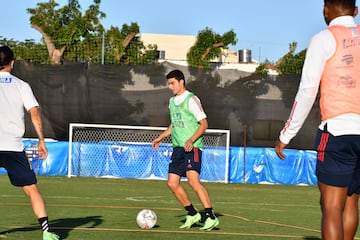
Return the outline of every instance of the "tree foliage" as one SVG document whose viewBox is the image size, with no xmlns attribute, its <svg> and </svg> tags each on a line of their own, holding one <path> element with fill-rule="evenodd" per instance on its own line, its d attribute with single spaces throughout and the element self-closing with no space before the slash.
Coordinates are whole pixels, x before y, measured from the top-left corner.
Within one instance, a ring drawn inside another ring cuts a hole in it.
<svg viewBox="0 0 360 240">
<path fill-rule="evenodd" d="M 256 73 L 263 75 L 267 75 L 269 71 L 269 69 L 277 71 L 279 74 L 284 75 L 301 74 L 303 65 L 305 60 L 306 50 L 306 49 L 303 50 L 296 54 L 294 54 L 295 51 L 297 47 L 297 42 L 293 42 L 289 44 L 289 51 L 274 64 L 268 63 L 270 62 L 265 62 L 259 65 L 256 70 Z"/>
<path fill-rule="evenodd" d="M 105 56 L 109 58 L 118 63 L 127 64 L 141 64 L 152 63 L 157 57 L 157 45 L 151 45 L 145 46 L 139 37 L 140 27 L 134 22 L 129 25 L 123 24 L 121 29 L 112 26 L 106 33 L 106 37 L 108 45 Z"/>
<path fill-rule="evenodd" d="M 97 35 L 105 30 L 99 21 L 106 16 L 100 9 L 100 4 L 101 0 L 95 0 L 83 14 L 78 0 L 69 0 L 67 5 L 63 6 L 62 8 L 58 8 L 59 4 L 52 0 L 47 1 L 49 2 L 41 2 L 37 4 L 37 8 L 28 8 L 27 11 L 31 16 L 30 18 L 31 26 L 35 29 L 40 32 L 43 37 L 44 42 L 48 50 L 50 60 L 52 64 L 61 64 L 61 58 L 67 46 L 71 45 L 82 40 L 82 38 L 86 38 L 94 34 Z"/>
<path fill-rule="evenodd" d="M 265 62 L 261 64 L 256 68 L 255 73 L 260 75 L 264 77 L 268 75 L 269 73 L 269 69 L 266 68 L 266 64 L 270 64 L 266 62 Z"/>
<path fill-rule="evenodd" d="M 4 38 L 0 36 L 0 45 L 3 46 L 8 46 L 13 50 L 16 60 L 24 60 L 30 62 L 36 63 L 47 64 L 49 63 L 48 58 L 47 50 L 44 44 L 38 43 L 37 43 L 33 40 L 26 40 L 22 42 L 11 39 Z"/>
<path fill-rule="evenodd" d="M 187 55 L 187 61 L 190 67 L 201 68 L 209 68 L 211 61 L 215 58 L 219 57 L 223 49 L 228 49 L 228 45 L 235 45 L 237 41 L 236 37 L 236 33 L 232 30 L 227 32 L 222 35 L 216 33 L 210 28 L 206 27 L 206 28 L 198 33 L 196 42 L 190 49 Z"/>
<path fill-rule="evenodd" d="M 303 65 L 305 60 L 306 49 L 305 51 L 305 49 L 300 52 L 294 55 L 290 55 L 285 57 L 283 61 L 278 65 L 278 68 L 281 74 L 285 75 L 294 74 L 301 74 Z"/>
<path fill-rule="evenodd" d="M 47 2 L 38 3 L 36 8 L 32 8 L 26 9 L 31 16 L 30 18 L 31 26 L 42 34 L 44 44 L 46 45 L 51 64 L 61 64 L 62 60 L 69 61 L 82 61 L 94 63 L 100 63 L 104 60 L 107 63 L 131 64 L 150 63 L 154 62 L 157 56 L 157 48 L 155 45 L 145 46 L 138 36 L 140 29 L 137 23 L 123 24 L 121 29 L 111 26 L 110 30 L 105 30 L 101 23 L 101 19 L 105 18 L 105 13 L 100 10 L 100 6 L 101 0 L 95 0 L 83 14 L 78 0 L 69 0 L 67 5 L 60 8 L 58 3 L 53 0 Z"/>
</svg>

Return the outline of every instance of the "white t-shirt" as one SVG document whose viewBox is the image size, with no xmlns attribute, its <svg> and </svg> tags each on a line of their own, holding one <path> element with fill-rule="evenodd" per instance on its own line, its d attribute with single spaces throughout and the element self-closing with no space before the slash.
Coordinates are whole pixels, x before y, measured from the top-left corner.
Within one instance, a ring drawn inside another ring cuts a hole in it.
<svg viewBox="0 0 360 240">
<path fill-rule="evenodd" d="M 23 151 L 24 149 L 22 139 L 25 131 L 24 114 L 24 107 L 27 111 L 34 107 L 38 107 L 39 105 L 32 92 L 30 85 L 27 83 L 7 72 L 0 72 L 0 142 L 0 151 Z"/>
<path fill-rule="evenodd" d="M 190 98 L 189 103 L 189 111 L 194 115 L 197 120 L 197 121 L 201 121 L 201 120 L 206 118 L 207 117 L 206 114 L 203 109 L 199 98 L 198 97 L 194 95 L 194 96 Z M 175 105 L 179 105 L 186 99 L 189 94 L 191 94 L 192 93 L 187 90 L 182 94 L 181 95 L 177 95 L 174 97 L 174 101 Z"/>
</svg>

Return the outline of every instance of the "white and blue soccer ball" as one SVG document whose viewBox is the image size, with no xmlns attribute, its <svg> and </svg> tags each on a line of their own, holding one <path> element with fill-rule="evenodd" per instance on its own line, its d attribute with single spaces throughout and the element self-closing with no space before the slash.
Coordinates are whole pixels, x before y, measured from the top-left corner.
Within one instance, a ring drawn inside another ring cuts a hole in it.
<svg viewBox="0 0 360 240">
<path fill-rule="evenodd" d="M 137 214 L 136 221 L 138 226 L 143 229 L 148 229 L 153 228 L 156 224 L 157 220 L 157 216 L 154 211 L 153 211 L 149 209 L 143 209 Z"/>
</svg>

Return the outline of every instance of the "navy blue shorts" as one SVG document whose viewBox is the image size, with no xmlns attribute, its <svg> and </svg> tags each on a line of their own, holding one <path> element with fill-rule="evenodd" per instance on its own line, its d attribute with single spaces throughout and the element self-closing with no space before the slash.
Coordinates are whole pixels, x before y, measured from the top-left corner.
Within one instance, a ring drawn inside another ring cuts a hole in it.
<svg viewBox="0 0 360 240">
<path fill-rule="evenodd" d="M 37 183 L 36 176 L 28 159 L 25 153 L 23 152 L 0 151 L 0 167 L 7 169 L 8 176 L 12 185 L 20 187 L 31 185 Z"/>
<path fill-rule="evenodd" d="M 202 152 L 200 149 L 196 148 L 189 152 L 185 152 L 184 148 L 182 147 L 175 147 L 173 150 L 172 156 L 171 157 L 171 161 L 169 165 L 169 171 L 167 172 L 175 174 L 181 177 L 186 177 L 186 172 L 191 170 L 195 170 L 196 171 L 200 174 L 201 168 L 201 162 Z"/>
<path fill-rule="evenodd" d="M 350 195 L 354 193 L 360 193 L 360 135 L 352 135 L 334 136 L 326 131 L 326 126 L 324 131 L 318 130 L 315 146 L 317 150 L 317 154 L 316 175 L 319 181 L 325 184 L 338 187 L 349 187 L 348 194 Z"/>
</svg>

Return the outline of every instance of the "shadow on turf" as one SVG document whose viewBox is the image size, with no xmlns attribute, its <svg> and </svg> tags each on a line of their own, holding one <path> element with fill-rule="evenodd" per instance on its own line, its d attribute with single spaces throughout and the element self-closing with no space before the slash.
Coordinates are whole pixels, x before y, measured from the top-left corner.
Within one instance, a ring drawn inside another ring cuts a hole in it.
<svg viewBox="0 0 360 240">
<path fill-rule="evenodd" d="M 304 240 L 321 240 L 321 238 L 315 237 L 305 237 Z"/>
<path fill-rule="evenodd" d="M 70 218 L 56 219 L 49 222 L 50 226 L 54 229 L 52 231 L 59 235 L 61 239 L 65 239 L 69 236 L 69 232 L 78 227 L 85 226 L 88 228 L 94 228 L 99 225 L 103 222 L 103 219 L 99 216 L 86 216 L 88 217 L 74 218 Z M 0 235 L 6 235 L 15 232 L 20 232 L 39 231 L 39 226 L 37 225 L 38 226 L 31 225 L 31 226 L 15 228 L 11 228 L 11 229 L 0 232 Z M 92 224 L 89 227 L 88 224 Z"/>
</svg>

